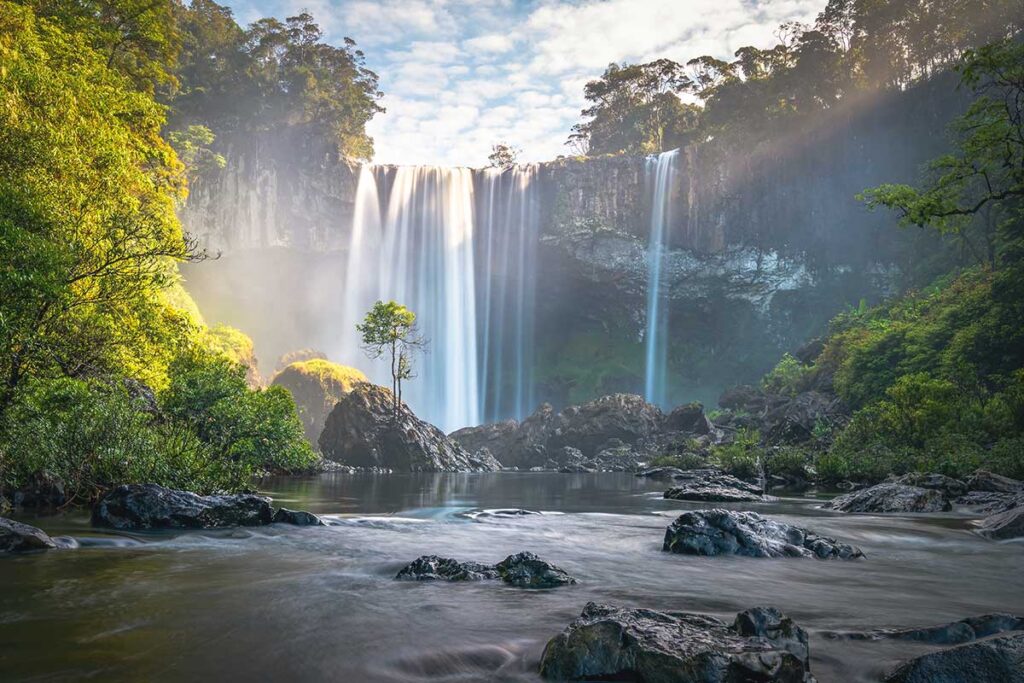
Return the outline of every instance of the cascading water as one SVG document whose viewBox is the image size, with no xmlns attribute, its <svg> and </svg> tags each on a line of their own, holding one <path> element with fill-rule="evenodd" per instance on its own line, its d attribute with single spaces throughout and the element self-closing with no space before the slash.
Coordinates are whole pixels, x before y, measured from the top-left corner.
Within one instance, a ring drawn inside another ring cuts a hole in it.
<svg viewBox="0 0 1024 683">
<path fill-rule="evenodd" d="M 665 294 L 662 289 L 662 269 L 665 240 L 671 221 L 671 192 L 674 182 L 679 149 L 648 157 L 645 170 L 645 182 L 650 203 L 650 231 L 647 255 L 647 269 L 648 277 L 645 340 L 645 398 L 649 402 L 663 407 L 667 407 L 667 363 L 668 329 L 665 313 Z"/>
<path fill-rule="evenodd" d="M 482 401 L 481 411 L 485 421 L 490 422 L 509 417 L 522 418 L 534 409 L 533 355 L 536 265 L 536 248 L 539 238 L 539 220 L 537 164 L 487 170 L 482 173 L 478 203 L 477 261 L 480 266 L 477 282 L 480 341 L 479 383 Z"/>
<path fill-rule="evenodd" d="M 430 344 L 427 353 L 415 360 L 419 372 L 403 389 L 404 398 L 420 416 L 446 430 L 479 423 L 479 408 L 473 224 L 473 179 L 470 169 L 426 167 L 366 167 L 361 169 L 346 277 L 344 328 L 341 358 L 365 368 L 373 381 L 386 385 L 390 384 L 384 364 L 361 361 L 355 325 L 375 301 L 394 299 L 416 312 L 420 331 Z M 381 197 L 386 197 L 381 214 Z"/>
</svg>

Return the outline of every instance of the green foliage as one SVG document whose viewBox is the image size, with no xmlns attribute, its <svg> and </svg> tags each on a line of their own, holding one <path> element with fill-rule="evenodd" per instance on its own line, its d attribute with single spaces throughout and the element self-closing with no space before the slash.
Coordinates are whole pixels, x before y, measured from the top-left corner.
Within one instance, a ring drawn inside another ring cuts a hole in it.
<svg viewBox="0 0 1024 683">
<path fill-rule="evenodd" d="M 205 126 L 199 125 L 189 125 L 186 129 L 170 132 L 167 137 L 179 158 L 185 165 L 188 171 L 190 185 L 194 186 L 197 181 L 214 170 L 224 168 L 227 160 L 221 155 L 213 151 L 210 147 L 215 140 L 215 136 L 211 130 Z"/>
<path fill-rule="evenodd" d="M 690 452 L 685 452 L 678 454 L 664 454 L 653 458 L 647 463 L 649 467 L 673 467 L 683 470 L 700 469 L 708 466 L 708 459 L 696 453 Z"/>
<path fill-rule="evenodd" d="M 760 475 L 760 434 L 755 430 L 744 430 L 739 431 L 732 442 L 728 444 L 712 447 L 711 458 L 713 463 L 727 473 L 742 479 L 754 479 Z"/>
<path fill-rule="evenodd" d="M 363 323 L 356 326 L 361 338 L 364 349 L 370 358 L 379 358 L 386 354 L 390 357 L 394 408 L 396 415 L 401 403 L 401 384 L 403 380 L 413 377 L 411 354 L 423 348 L 426 342 L 418 333 L 415 314 L 404 306 L 394 301 L 377 301 L 365 317 Z"/>
<path fill-rule="evenodd" d="M 762 384 L 766 390 L 776 393 L 795 395 L 801 388 L 801 381 L 809 374 L 810 369 L 787 352 L 777 365 L 763 377 Z"/>
<path fill-rule="evenodd" d="M 355 368 L 340 365 L 324 359 L 317 358 L 308 360 L 295 362 L 286 367 L 280 374 L 292 373 L 313 379 L 319 384 L 325 387 L 337 387 L 342 393 L 350 391 L 356 383 L 369 381 L 365 374 Z"/>
<path fill-rule="evenodd" d="M 763 462 L 766 476 L 774 475 L 799 479 L 809 479 L 808 466 L 811 460 L 810 455 L 806 450 L 797 447 L 787 446 L 778 448 L 765 452 Z"/>
<path fill-rule="evenodd" d="M 245 377 L 245 369 L 222 355 L 194 349 L 179 356 L 171 365 L 171 384 L 160 396 L 161 409 L 172 419 L 190 425 L 202 442 L 209 446 L 218 459 L 233 463 L 250 472 L 262 468 L 288 471 L 309 468 L 316 459 L 307 442 L 291 395 L 280 386 L 262 390 L 249 390 Z"/>
<path fill-rule="evenodd" d="M 61 379 L 47 382 L 35 381 L 30 384 L 23 399 L 3 417 L 0 454 L 8 463 L 0 485 L 17 486 L 36 472 L 45 471 L 60 478 L 65 483 L 65 493 L 72 502 L 87 503 L 104 489 L 117 484 L 154 482 L 204 493 L 238 488 L 246 483 L 248 471 L 234 463 L 215 458 L 208 446 L 200 441 L 192 431 L 177 424 L 160 424 L 138 408 L 121 386 L 90 380 Z"/>
<path fill-rule="evenodd" d="M 488 166 L 490 167 L 503 169 L 512 167 L 517 164 L 518 156 L 522 151 L 507 143 L 502 142 L 492 145 L 492 150 L 488 157 Z"/>
</svg>

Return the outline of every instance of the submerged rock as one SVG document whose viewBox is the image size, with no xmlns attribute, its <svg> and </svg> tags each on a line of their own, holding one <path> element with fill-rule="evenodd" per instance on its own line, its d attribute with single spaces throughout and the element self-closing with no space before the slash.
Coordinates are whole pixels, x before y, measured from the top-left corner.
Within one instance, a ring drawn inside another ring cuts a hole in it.
<svg viewBox="0 0 1024 683">
<path fill-rule="evenodd" d="M 305 511 L 296 511 L 281 507 L 275 512 L 272 521 L 275 523 L 280 523 L 301 526 L 326 526 L 322 519 L 316 515 Z"/>
<path fill-rule="evenodd" d="M 760 502 L 764 500 L 762 488 L 741 480 L 731 475 L 716 470 L 706 469 L 683 472 L 676 477 L 678 485 L 666 491 L 663 497 L 667 499 L 713 502 Z"/>
<path fill-rule="evenodd" d="M 575 584 L 576 580 L 559 567 L 547 563 L 531 552 L 522 552 L 509 556 L 495 567 L 501 579 L 508 584 L 523 588 L 552 588 L 564 585 Z"/>
<path fill-rule="evenodd" d="M 1019 506 L 990 516 L 982 520 L 977 530 L 978 535 L 995 540 L 1006 540 L 1015 538 L 1024 537 L 1024 506 Z"/>
<path fill-rule="evenodd" d="M 1024 632 L 1010 635 L 1000 636 L 927 654 L 910 660 L 888 674 L 884 680 L 888 683 L 964 683 L 976 681 L 1007 683 L 1024 683 Z"/>
<path fill-rule="evenodd" d="M 434 555 L 427 555 L 418 558 L 398 572 L 395 578 L 399 580 L 416 580 L 475 581 L 498 578 L 498 572 L 494 567 L 473 562 L 460 562 L 451 558 L 446 558 Z"/>
<path fill-rule="evenodd" d="M 933 512 L 948 511 L 952 509 L 951 501 L 939 490 L 891 482 L 887 482 L 839 496 L 824 504 L 822 508 L 848 512 L 892 513 L 907 512 Z"/>
<path fill-rule="evenodd" d="M 64 538 L 53 538 L 39 528 L 9 519 L 0 517 L 0 553 L 13 552 L 22 552 L 73 547 L 77 545 L 73 540 Z"/>
<path fill-rule="evenodd" d="M 535 554 L 528 552 L 522 552 L 509 556 L 496 565 L 489 565 L 473 562 L 460 562 L 451 558 L 445 558 L 434 555 L 421 556 L 398 572 L 395 578 L 399 580 L 423 580 L 474 581 L 492 579 L 499 579 L 511 585 L 522 588 L 550 588 L 576 583 L 575 579 L 570 576 L 563 570 L 542 560 Z"/>
<path fill-rule="evenodd" d="M 825 636 L 834 639 L 867 640 L 880 640 L 887 639 L 917 641 L 940 645 L 962 644 L 1008 631 L 1024 630 L 1024 617 L 1005 614 L 988 614 L 964 619 L 955 622 L 927 627 L 897 629 L 893 628 L 854 632 L 825 632 Z"/>
<path fill-rule="evenodd" d="M 435 427 L 419 419 L 404 403 L 400 405 L 397 414 L 393 410 L 393 395 L 389 389 L 366 383 L 359 383 L 340 399 L 328 416 L 319 440 L 320 447 L 326 458 L 354 467 L 391 469 L 396 472 L 447 472 L 492 471 L 500 469 L 500 464 L 484 449 L 473 455 Z"/>
<path fill-rule="evenodd" d="M 863 557 L 863 553 L 857 548 L 817 534 L 807 529 L 767 519 L 756 513 L 714 509 L 686 512 L 679 516 L 666 530 L 663 550 L 675 553 L 710 556 L 723 554 L 756 557 L 806 557 L 852 559 Z"/>
<path fill-rule="evenodd" d="M 217 495 L 201 496 L 191 492 L 168 489 L 154 484 L 132 484 L 119 486 L 108 493 L 97 503 L 92 512 L 92 525 L 125 530 L 207 528 L 265 525 L 272 522 L 274 513 L 268 497 L 251 494 Z"/>
<path fill-rule="evenodd" d="M 545 648 L 540 665 L 540 676 L 550 680 L 618 680 L 651 683 L 686 683 L 758 681 L 784 683 L 809 683 L 814 680 L 809 671 L 806 633 L 776 610 L 761 608 L 740 614 L 733 625 L 705 615 L 597 605 L 592 602 L 585 606 L 580 616 L 561 633 L 550 640 Z"/>
</svg>

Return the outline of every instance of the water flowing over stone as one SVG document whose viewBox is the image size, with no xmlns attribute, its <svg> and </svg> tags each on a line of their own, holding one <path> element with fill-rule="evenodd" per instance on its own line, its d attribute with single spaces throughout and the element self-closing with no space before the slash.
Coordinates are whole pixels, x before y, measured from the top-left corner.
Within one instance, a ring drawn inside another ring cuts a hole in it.
<svg viewBox="0 0 1024 683">
<path fill-rule="evenodd" d="M 446 430 L 480 423 L 482 417 L 526 416 L 534 406 L 532 378 L 535 249 L 538 241 L 538 208 L 535 164 L 475 173 L 464 168 L 367 166 L 360 170 L 347 260 L 340 356 L 352 362 L 359 359 L 373 382 L 389 384 L 385 364 L 363 361 L 355 326 L 375 301 L 393 299 L 411 308 L 417 315 L 421 332 L 430 344 L 427 353 L 417 361 L 418 376 L 409 382 L 403 397 L 422 417 Z"/>
<path fill-rule="evenodd" d="M 676 149 L 646 158 L 645 181 L 650 200 L 650 228 L 647 255 L 647 291 L 645 345 L 645 397 L 647 401 L 663 408 L 667 407 L 666 383 L 668 336 L 667 307 L 662 286 L 662 266 L 667 236 L 672 218 L 671 194 L 676 173 L 676 160 L 680 152 Z"/>
</svg>

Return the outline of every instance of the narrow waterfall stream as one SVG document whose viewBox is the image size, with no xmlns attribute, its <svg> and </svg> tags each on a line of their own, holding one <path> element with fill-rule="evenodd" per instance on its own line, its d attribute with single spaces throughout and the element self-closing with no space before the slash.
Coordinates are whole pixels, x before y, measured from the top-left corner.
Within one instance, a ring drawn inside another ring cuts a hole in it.
<svg viewBox="0 0 1024 683">
<path fill-rule="evenodd" d="M 388 386 L 387 368 L 364 357 L 355 327 L 376 300 L 395 299 L 417 313 L 421 333 L 428 341 L 428 351 L 417 362 L 418 371 L 405 392 L 406 401 L 420 416 L 447 431 L 489 420 L 526 416 L 533 408 L 533 336 L 535 247 L 539 239 L 536 164 L 476 172 L 465 168 L 367 166 L 360 171 L 345 273 L 343 321 L 337 356 L 364 369 L 373 381 Z"/>
<path fill-rule="evenodd" d="M 645 172 L 645 181 L 650 203 L 650 228 L 647 261 L 648 284 L 647 290 L 645 342 L 645 400 L 663 408 L 667 407 L 666 377 L 667 367 L 668 329 L 664 301 L 665 293 L 662 288 L 662 266 L 665 241 L 671 221 L 671 190 L 676 172 L 676 160 L 680 151 L 676 149 L 648 157 Z"/>
</svg>

